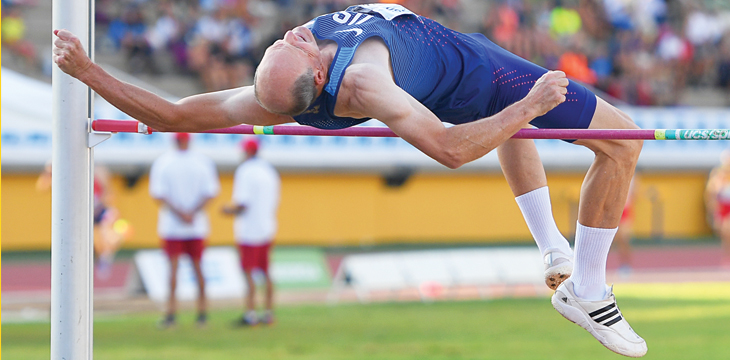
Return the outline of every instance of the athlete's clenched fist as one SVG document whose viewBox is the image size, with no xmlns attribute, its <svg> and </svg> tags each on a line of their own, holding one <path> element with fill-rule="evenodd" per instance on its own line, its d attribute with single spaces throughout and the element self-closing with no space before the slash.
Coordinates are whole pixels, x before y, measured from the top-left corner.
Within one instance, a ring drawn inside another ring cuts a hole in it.
<svg viewBox="0 0 730 360">
<path fill-rule="evenodd" d="M 525 98 L 533 108 L 537 116 L 542 116 L 566 100 L 567 88 L 569 82 L 564 72 L 560 71 L 549 71 L 540 77 Z"/>
<path fill-rule="evenodd" d="M 93 65 L 83 48 L 79 39 L 69 31 L 63 30 L 54 30 L 54 34 L 57 37 L 53 44 L 53 60 L 62 71 L 76 78 L 80 76 Z"/>
</svg>

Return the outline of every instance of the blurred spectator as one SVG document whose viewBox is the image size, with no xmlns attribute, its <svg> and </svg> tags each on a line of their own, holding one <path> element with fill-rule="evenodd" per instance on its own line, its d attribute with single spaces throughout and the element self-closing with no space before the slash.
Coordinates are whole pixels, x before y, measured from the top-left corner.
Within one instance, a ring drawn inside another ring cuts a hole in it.
<svg viewBox="0 0 730 360">
<path fill-rule="evenodd" d="M 576 10 L 558 5 L 551 11 L 550 18 L 551 24 L 550 28 L 553 34 L 559 37 L 567 36 L 576 34 L 577 32 L 581 30 L 582 24 L 581 18 Z"/>
<path fill-rule="evenodd" d="M 1 26 L 2 38 L 2 45 L 23 59 L 23 62 L 33 68 L 37 68 L 37 55 L 35 45 L 26 39 L 26 32 L 25 21 L 20 6 L 15 4 L 6 5 L 3 1 Z"/>
<path fill-rule="evenodd" d="M 667 6 L 665 0 L 643 0 L 634 2 L 634 21 L 636 25 L 636 30 L 644 36 L 655 36 L 658 30 L 659 25 L 666 21 L 667 11 Z"/>
<path fill-rule="evenodd" d="M 711 171 L 707 184 L 705 194 L 705 202 L 707 211 L 715 233 L 720 237 L 722 249 L 722 266 L 730 269 L 730 150 L 724 150 L 721 155 L 721 163 Z"/>
<path fill-rule="evenodd" d="M 687 76 L 691 67 L 691 62 L 694 55 L 694 50 L 691 44 L 686 38 L 682 38 L 671 26 L 665 24 L 660 28 L 659 35 L 657 42 L 657 51 L 658 59 L 665 68 L 669 69 L 669 75 L 671 79 L 667 83 L 671 92 L 670 96 L 664 104 L 676 104 L 679 100 L 681 90 L 685 88 L 687 83 Z"/>
<path fill-rule="evenodd" d="M 210 13 L 201 17 L 196 23 L 190 35 L 189 49 L 188 53 L 190 69 L 199 73 L 204 86 L 207 91 L 216 91 L 241 86 L 252 77 L 255 60 L 253 54 L 254 41 L 252 32 L 244 20 L 233 16 L 234 8 L 219 6 Z"/>
<path fill-rule="evenodd" d="M 717 83 L 725 93 L 726 105 L 730 105 L 730 36 L 727 32 L 721 41 L 719 46 L 718 55 L 717 74 L 718 78 Z"/>
<path fill-rule="evenodd" d="M 487 13 L 487 17 L 485 17 L 485 22 L 483 32 L 489 32 L 492 40 L 501 45 L 504 46 L 510 42 L 515 36 L 519 27 L 519 15 L 513 7 L 505 3 L 504 3 L 490 9 Z"/>
<path fill-rule="evenodd" d="M 558 64 L 558 69 L 563 71 L 570 77 L 589 85 L 596 85 L 597 77 L 595 71 L 589 67 L 588 60 L 586 56 L 582 53 L 574 52 L 564 52 L 560 58 Z"/>
<path fill-rule="evenodd" d="M 219 184 L 215 165 L 210 159 L 189 149 L 190 135 L 186 133 L 178 133 L 175 137 L 176 149 L 155 160 L 150 171 L 150 195 L 161 203 L 158 221 L 158 234 L 163 241 L 163 248 L 169 259 L 170 268 L 169 297 L 166 315 L 159 324 L 160 328 L 165 329 L 175 325 L 177 305 L 176 298 L 177 273 L 180 254 L 186 254 L 190 257 L 198 284 L 197 324 L 200 328 L 207 323 L 207 305 L 205 293 L 205 280 L 202 272 L 201 261 L 204 248 L 204 239 L 208 236 L 210 228 L 204 206 L 219 193 Z"/>
<path fill-rule="evenodd" d="M 125 52 L 128 63 L 128 70 L 133 73 L 146 71 L 155 73 L 158 71 L 156 66 L 152 57 L 152 49 L 146 38 L 147 27 L 139 4 L 131 3 L 126 6 L 121 17 L 110 22 L 107 32 L 107 36 L 118 50 L 120 49 Z"/>
<path fill-rule="evenodd" d="M 614 239 L 614 248 L 617 250 L 619 259 L 619 273 L 622 275 L 628 275 L 632 270 L 632 257 L 631 240 L 633 236 L 634 207 L 640 184 L 639 185 L 638 173 L 635 173 L 631 181 L 627 198 L 624 209 L 622 213 L 618 230 Z"/>
<path fill-rule="evenodd" d="M 226 61 L 228 65 L 229 87 L 236 87 L 243 86 L 249 78 L 253 77 L 253 65 L 257 62 L 253 55 L 254 40 L 252 31 L 242 18 L 232 17 L 228 23 L 228 37 L 225 43 L 226 57 Z"/>
<path fill-rule="evenodd" d="M 603 1 L 607 18 L 613 27 L 620 30 L 633 30 L 634 26 L 630 8 L 632 1 L 618 0 L 605 0 Z"/>
<path fill-rule="evenodd" d="M 592 38 L 604 41 L 611 35 L 612 31 L 604 10 L 599 1 L 591 0 L 580 0 L 577 10 L 580 16 L 583 30 Z"/>
<path fill-rule="evenodd" d="M 277 230 L 277 212 L 280 194 L 280 179 L 278 173 L 271 164 L 257 156 L 259 145 L 255 139 L 249 139 L 242 142 L 242 148 L 244 159 L 237 169 L 234 176 L 233 195 L 232 203 L 222 207 L 222 213 L 235 216 L 234 231 L 235 239 L 238 245 L 242 268 L 246 279 L 247 291 L 245 301 L 245 312 L 236 324 L 239 326 L 252 326 L 259 323 L 270 324 L 274 322 L 273 309 L 273 283 L 269 274 L 269 262 L 271 245 Z M 261 317 L 257 317 L 255 302 L 256 284 L 253 276 L 256 269 L 262 272 L 265 283 L 265 311 Z"/>
<path fill-rule="evenodd" d="M 610 77 L 613 67 L 613 61 L 609 55 L 607 45 L 603 44 L 599 44 L 594 51 L 593 58 L 590 63 L 590 69 L 595 73 L 597 82 L 603 82 Z"/>
<path fill-rule="evenodd" d="M 172 55 L 176 65 L 180 69 L 187 69 L 187 55 L 186 51 L 187 47 L 183 38 L 186 30 L 186 26 L 182 21 L 176 11 L 172 2 L 162 1 L 158 5 L 159 16 L 153 26 L 149 27 L 145 35 L 147 42 L 156 54 L 162 51 L 169 50 Z"/>
<path fill-rule="evenodd" d="M 694 56 L 692 60 L 692 65 L 688 68 L 689 74 L 688 78 L 691 85 L 695 85 L 712 82 L 709 76 L 710 72 L 707 70 L 714 69 L 718 57 L 717 50 L 724 30 L 723 25 L 717 14 L 711 14 L 701 7 L 699 2 L 689 9 L 685 27 L 685 35 L 688 41 L 694 49 Z"/>
<path fill-rule="evenodd" d="M 93 195 L 93 231 L 96 277 L 103 280 L 111 277 L 111 269 L 116 253 L 125 239 L 131 235 L 131 227 L 127 221 L 120 218 L 118 210 L 113 205 L 113 191 L 110 184 L 111 175 L 106 167 L 99 165 L 95 165 L 94 170 Z M 46 191 L 50 189 L 52 184 L 52 165 L 49 161 L 36 182 L 36 191 Z"/>
<path fill-rule="evenodd" d="M 223 45 L 227 35 L 226 16 L 225 10 L 221 7 L 208 14 L 204 15 L 198 19 L 191 33 L 188 50 L 189 66 L 191 70 L 200 74 L 203 83 L 206 91 L 214 91 L 226 88 L 227 83 L 227 79 L 224 50 Z"/>
</svg>

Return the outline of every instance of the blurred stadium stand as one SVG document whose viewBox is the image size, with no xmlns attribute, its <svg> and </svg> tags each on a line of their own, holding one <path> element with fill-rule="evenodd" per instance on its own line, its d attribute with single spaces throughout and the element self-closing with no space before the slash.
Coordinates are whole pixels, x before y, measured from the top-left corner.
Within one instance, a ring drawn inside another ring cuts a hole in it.
<svg viewBox="0 0 730 360">
<path fill-rule="evenodd" d="M 482 32 L 498 44 L 523 57 L 549 68 L 560 68 L 573 77 L 597 88 L 624 102 L 637 105 L 673 105 L 722 106 L 728 103 L 730 80 L 730 4 L 723 1 L 677 1 L 655 0 L 628 2 L 619 0 L 509 1 L 449 0 L 392 0 L 462 32 Z M 195 93 L 248 84 L 264 49 L 288 29 L 323 13 L 341 10 L 356 2 L 352 0 L 303 0 L 164 1 L 96 0 L 96 26 L 97 62 L 125 70 L 179 97 Z M 3 2 L 3 16 L 15 16 L 4 27 L 3 46 L 6 51 L 3 65 L 40 79 L 50 80 L 50 22 L 51 2 L 9 0 Z M 32 44 L 34 61 L 27 61 L 13 43 L 17 38 Z"/>
</svg>

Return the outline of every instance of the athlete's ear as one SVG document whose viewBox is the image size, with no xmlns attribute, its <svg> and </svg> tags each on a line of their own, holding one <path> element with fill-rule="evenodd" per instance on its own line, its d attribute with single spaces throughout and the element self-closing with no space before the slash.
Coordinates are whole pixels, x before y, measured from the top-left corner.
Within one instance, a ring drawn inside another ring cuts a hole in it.
<svg viewBox="0 0 730 360">
<path fill-rule="evenodd" d="M 314 69 L 314 76 L 315 86 L 323 85 L 326 80 L 326 73 L 322 67 L 320 66 L 319 66 Z"/>
</svg>

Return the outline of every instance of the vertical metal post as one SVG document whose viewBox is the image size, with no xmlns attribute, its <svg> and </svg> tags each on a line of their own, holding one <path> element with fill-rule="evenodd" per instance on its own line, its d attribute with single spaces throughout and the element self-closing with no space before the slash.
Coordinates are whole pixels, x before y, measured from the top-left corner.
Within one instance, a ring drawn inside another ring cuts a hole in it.
<svg viewBox="0 0 730 360">
<path fill-rule="evenodd" d="M 93 287 L 92 277 L 93 255 L 91 236 L 91 152 L 87 145 L 89 100 L 88 89 L 85 85 L 69 76 L 54 66 L 52 74 L 53 108 L 52 246 L 51 331 L 51 360 L 92 359 Z M 89 49 L 89 37 L 90 9 L 89 0 L 53 0 L 52 28 L 57 29 L 67 29 L 79 37 L 85 49 Z"/>
</svg>

